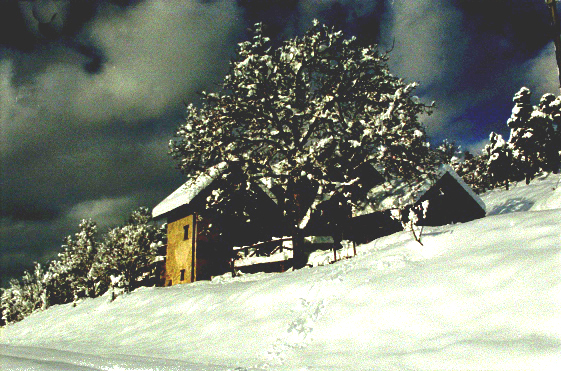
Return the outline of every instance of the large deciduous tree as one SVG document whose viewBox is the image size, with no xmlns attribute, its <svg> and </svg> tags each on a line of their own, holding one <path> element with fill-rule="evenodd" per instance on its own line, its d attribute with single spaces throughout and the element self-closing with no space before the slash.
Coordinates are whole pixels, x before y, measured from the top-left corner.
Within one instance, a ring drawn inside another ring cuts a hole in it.
<svg viewBox="0 0 561 371">
<path fill-rule="evenodd" d="M 171 153 L 188 177 L 195 177 L 220 163 L 235 164 L 246 177 L 246 188 L 258 181 L 276 185 L 281 194 L 277 199 L 290 223 L 295 253 L 295 266 L 303 264 L 301 250 L 302 232 L 311 211 L 320 202 L 335 195 L 350 203 L 353 186 L 359 182 L 357 169 L 366 164 L 376 165 L 386 177 L 418 177 L 422 172 L 429 152 L 424 130 L 417 117 L 424 112 L 430 113 L 430 108 L 420 103 L 412 94 L 417 84 L 407 84 L 388 71 L 388 53 L 380 52 L 376 46 L 362 46 L 355 38 L 345 39 L 341 31 L 335 31 L 315 21 L 312 28 L 301 37 L 293 38 L 276 47 L 264 36 L 261 24 L 256 25 L 252 40 L 241 44 L 218 93 L 202 93 L 203 104 L 199 109 L 192 104 L 188 106 L 186 122 L 177 130 L 176 137 L 170 143 Z M 220 202 L 219 196 L 208 203 Z"/>
</svg>

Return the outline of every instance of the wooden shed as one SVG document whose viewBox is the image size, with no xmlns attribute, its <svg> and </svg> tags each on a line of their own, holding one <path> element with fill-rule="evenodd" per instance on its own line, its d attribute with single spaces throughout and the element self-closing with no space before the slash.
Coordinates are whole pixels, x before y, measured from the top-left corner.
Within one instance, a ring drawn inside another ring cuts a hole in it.
<svg viewBox="0 0 561 371">
<path fill-rule="evenodd" d="M 428 200 L 429 202 L 425 218 L 420 220 L 418 224 L 428 226 L 438 226 L 469 221 L 484 217 L 486 213 L 486 208 L 484 203 L 481 199 L 461 178 L 449 165 L 442 165 L 439 170 L 436 177 L 436 181 L 432 183 L 428 182 L 420 189 L 419 194 L 413 203 L 404 207 L 404 215 L 408 215 L 408 210 Z M 346 233 L 349 238 L 358 243 L 364 243 L 402 230 L 400 223 L 392 219 L 390 209 L 373 210 L 368 208 L 361 210 L 355 211 L 347 225 Z M 391 191 L 386 197 L 392 197 Z"/>
<path fill-rule="evenodd" d="M 437 180 L 434 184 L 421 193 L 414 205 L 415 206 L 420 205 L 423 201 L 428 200 L 429 204 L 425 218 L 419 221 L 419 225 L 433 226 L 437 226 L 455 223 L 462 223 L 481 218 L 486 215 L 486 206 L 482 200 L 461 178 L 449 165 L 445 165 L 440 168 Z"/>
</svg>

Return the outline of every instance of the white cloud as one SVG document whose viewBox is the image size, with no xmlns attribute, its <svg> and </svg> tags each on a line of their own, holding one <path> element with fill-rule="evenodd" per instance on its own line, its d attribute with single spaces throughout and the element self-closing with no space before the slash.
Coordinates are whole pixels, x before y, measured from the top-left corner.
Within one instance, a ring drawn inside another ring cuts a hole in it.
<svg viewBox="0 0 561 371">
<path fill-rule="evenodd" d="M 415 81 L 420 83 L 421 100 L 426 104 L 436 100 L 436 108 L 431 116 L 421 118 L 431 136 L 440 132 L 463 111 L 468 104 L 461 98 L 462 92 L 458 91 L 455 81 L 462 73 L 462 59 L 468 48 L 469 38 L 463 27 L 464 20 L 461 12 L 445 0 L 394 0 L 389 5 L 389 11 L 384 20 L 381 38 L 386 48 L 393 48 L 389 56 L 390 71 L 395 75 L 409 82 Z M 463 121 L 460 125 L 469 131 L 471 124 Z"/>
<path fill-rule="evenodd" d="M 90 218 L 98 223 L 100 226 L 105 227 L 117 225 L 123 223 L 126 217 L 133 210 L 135 203 L 134 199 L 127 197 L 119 197 L 117 198 L 101 198 L 99 199 L 86 201 L 73 206 L 67 214 L 65 218 L 73 224 L 77 224 L 82 219 Z"/>
<path fill-rule="evenodd" d="M 471 154 L 477 155 L 481 154 L 482 150 L 486 147 L 485 146 L 489 144 L 489 140 L 490 139 L 486 138 L 471 144 L 464 149 L 468 150 Z"/>
<path fill-rule="evenodd" d="M 36 0 L 34 1 L 18 1 L 18 4 L 23 17 L 24 18 L 29 29 L 37 37 L 42 37 L 39 27 L 39 21 L 43 24 L 47 24 L 59 33 L 64 25 L 70 4 L 70 0 Z"/>
<path fill-rule="evenodd" d="M 559 95 L 559 79 L 558 68 L 556 63 L 555 50 L 553 42 L 551 42 L 542 49 L 539 55 L 525 63 L 520 70 L 524 77 L 525 85 L 532 91 L 535 100 L 540 98 L 543 94 L 548 93 Z"/>
<path fill-rule="evenodd" d="M 34 105 L 30 103 L 30 92 L 28 88 L 24 87 L 17 89 L 12 85 L 13 69 L 13 64 L 9 59 L 0 60 L 0 153 L 2 157 L 7 155 L 16 149 L 24 146 L 27 141 L 32 143 L 37 133 L 42 131 L 40 126 L 35 128 L 35 132 L 32 128 L 37 125 L 38 119 L 37 115 L 38 111 Z"/>
<path fill-rule="evenodd" d="M 444 0 L 396 0 L 391 3 L 389 22 L 384 31 L 383 40 L 390 42 L 395 38 L 395 47 L 390 56 L 390 65 L 397 75 L 411 81 L 420 81 L 425 87 L 435 83 L 443 84 L 443 80 L 452 81 L 460 72 L 458 68 L 463 55 L 466 51 L 468 41 L 467 34 L 463 29 L 463 18 L 461 12 Z"/>
<path fill-rule="evenodd" d="M 9 124 L 14 114 L 14 108 L 16 100 L 16 95 L 11 85 L 12 69 L 10 61 L 0 61 L 0 149 L 2 153 L 6 153 L 8 151 L 9 139 L 9 134 L 8 132 Z"/>
<path fill-rule="evenodd" d="M 80 90 L 75 93 L 73 108 L 78 116 L 87 120 L 116 119 L 131 122 L 144 118 L 152 118 L 160 116 L 170 104 L 176 104 L 202 85 L 221 81 L 215 74 L 216 68 L 226 70 L 229 52 L 234 46 L 222 44 L 236 28 L 237 11 L 233 1 L 219 1 L 202 4 L 194 0 L 152 0 L 144 2 L 125 12 L 116 12 L 109 8 L 92 24 L 91 31 L 95 41 L 105 53 L 107 61 L 101 74 L 81 77 Z"/>
<path fill-rule="evenodd" d="M 47 126 L 69 125 L 79 127 L 85 124 L 105 125 L 117 121 L 133 124 L 142 120 L 158 118 L 164 114 L 169 107 L 179 107 L 184 99 L 191 97 L 199 88 L 220 82 L 222 74 L 227 69 L 229 56 L 235 45 L 231 38 L 242 24 L 237 21 L 238 11 L 234 0 L 227 0 L 202 3 L 195 0 L 147 0 L 125 10 L 107 4 L 80 37 L 90 36 L 89 42 L 96 46 L 103 54 L 104 62 L 98 74 L 88 74 L 83 67 L 88 59 L 73 48 L 54 46 L 40 55 L 31 58 L 41 58 L 40 63 L 45 65 L 37 74 L 16 89 L 11 83 L 12 64 L 5 62 L 0 66 L 1 124 L 11 128 L 6 137 L 25 132 L 30 128 L 29 122 L 45 121 L 43 125 L 38 125 L 37 130 L 44 133 Z M 23 91 L 29 92 L 26 102 L 19 102 L 14 98 Z M 45 118 L 50 114 L 57 119 Z"/>
</svg>

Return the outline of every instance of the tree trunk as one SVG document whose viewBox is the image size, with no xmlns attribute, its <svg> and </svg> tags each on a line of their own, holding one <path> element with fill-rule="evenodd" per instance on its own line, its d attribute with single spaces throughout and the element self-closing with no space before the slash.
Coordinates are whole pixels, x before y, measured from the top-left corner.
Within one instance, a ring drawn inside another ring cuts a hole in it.
<svg viewBox="0 0 561 371">
<path fill-rule="evenodd" d="M 332 236 L 333 240 L 333 247 L 334 261 L 337 261 L 337 256 L 336 252 L 338 249 L 342 249 L 342 240 L 343 238 L 340 226 L 337 224 L 334 228 L 334 232 Z"/>
<path fill-rule="evenodd" d="M 304 267 L 307 263 L 307 257 L 304 250 L 304 237 L 303 232 L 300 228 L 294 227 L 292 233 L 293 260 L 293 265 L 294 269 L 299 269 Z"/>
<path fill-rule="evenodd" d="M 529 185 L 531 180 L 531 163 L 529 157 L 530 156 L 526 156 L 526 162 L 525 181 L 526 185 Z"/>
<path fill-rule="evenodd" d="M 298 269 L 303 268 L 307 263 L 307 257 L 304 250 L 304 235 L 302 227 L 301 229 L 302 220 L 305 216 L 305 213 L 302 209 L 302 187 L 294 182 L 290 182 L 287 188 L 288 201 L 287 208 L 287 214 L 290 221 L 292 238 L 293 256 L 293 268 Z"/>
</svg>

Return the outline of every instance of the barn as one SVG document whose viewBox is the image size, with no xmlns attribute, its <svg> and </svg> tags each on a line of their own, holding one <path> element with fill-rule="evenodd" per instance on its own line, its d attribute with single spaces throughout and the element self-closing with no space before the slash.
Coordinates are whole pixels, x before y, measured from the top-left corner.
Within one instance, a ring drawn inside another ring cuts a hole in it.
<svg viewBox="0 0 561 371">
<path fill-rule="evenodd" d="M 223 163 L 213 167 L 197 178 L 189 180 L 156 206 L 152 213 L 154 219 L 166 222 L 168 240 L 163 281 L 166 286 L 203 280 L 232 270 L 234 246 L 260 246 L 265 249 L 271 244 L 271 251 L 276 244 L 261 242 L 266 241 L 275 242 L 275 238 L 285 236 L 288 229 L 274 195 L 264 184 L 255 185 L 251 192 L 240 192 L 231 196 L 224 209 L 218 213 L 205 209 L 205 200 L 215 190 L 240 181 L 235 171 Z M 320 205 L 313 214 L 304 232 L 306 236 L 328 236 L 337 243 L 344 239 L 359 243 L 364 243 L 402 230 L 401 224 L 392 218 L 389 209 L 377 209 L 377 205 L 368 204 L 361 208 L 352 209 L 341 206 L 337 199 L 331 199 Z M 426 216 L 419 224 L 433 226 L 469 221 L 485 216 L 485 204 L 463 181 L 450 166 L 441 166 L 434 183 L 426 182 L 414 202 L 404 207 L 405 211 L 428 200 L 429 204 Z M 353 197 L 362 197 L 383 183 L 383 178 L 373 167 L 361 168 L 361 187 L 354 190 Z M 255 267 L 244 267 L 248 273 L 256 270 L 285 270 L 291 262 L 278 262 Z M 244 209 L 244 216 L 235 212 Z M 391 191 L 382 197 L 392 197 Z M 215 225 L 212 233 L 209 224 Z M 220 233 L 215 232 L 217 224 Z"/>
</svg>

